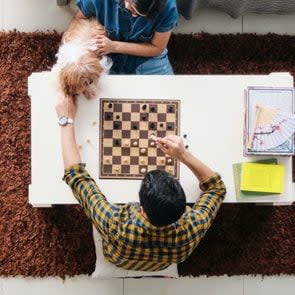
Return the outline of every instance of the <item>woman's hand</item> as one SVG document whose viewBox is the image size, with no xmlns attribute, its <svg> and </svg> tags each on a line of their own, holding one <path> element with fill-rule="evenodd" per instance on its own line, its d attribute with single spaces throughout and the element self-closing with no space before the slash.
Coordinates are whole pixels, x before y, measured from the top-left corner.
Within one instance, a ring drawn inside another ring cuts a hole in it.
<svg viewBox="0 0 295 295">
<path fill-rule="evenodd" d="M 97 50 L 98 54 L 102 56 L 105 55 L 116 52 L 115 51 L 115 42 L 111 40 L 107 37 L 103 35 L 99 35 L 95 37 L 95 42 L 97 46 Z"/>
<path fill-rule="evenodd" d="M 58 95 L 58 97 L 56 105 L 56 111 L 58 118 L 62 117 L 63 116 L 73 119 L 75 118 L 77 108 L 75 102 L 75 98 L 65 95 L 61 92 Z"/>
<path fill-rule="evenodd" d="M 166 154 L 181 161 L 182 161 L 183 158 L 186 151 L 182 139 L 178 136 L 174 135 L 170 135 L 163 138 L 160 138 L 158 137 L 155 139 L 160 149 Z"/>
</svg>

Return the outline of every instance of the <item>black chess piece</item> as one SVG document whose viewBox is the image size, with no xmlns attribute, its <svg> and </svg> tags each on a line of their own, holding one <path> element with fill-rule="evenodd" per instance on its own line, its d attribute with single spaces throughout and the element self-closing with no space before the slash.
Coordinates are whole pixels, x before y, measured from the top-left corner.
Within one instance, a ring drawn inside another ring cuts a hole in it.
<svg viewBox="0 0 295 295">
<path fill-rule="evenodd" d="M 172 126 L 170 125 L 168 125 L 167 128 L 168 130 L 172 130 Z"/>
<path fill-rule="evenodd" d="M 183 137 L 186 138 L 187 138 L 187 134 L 184 134 Z"/>
<path fill-rule="evenodd" d="M 146 121 L 146 116 L 142 116 L 142 120 L 145 121 Z"/>
<path fill-rule="evenodd" d="M 109 114 L 107 114 L 106 117 L 107 120 L 110 120 L 111 119 L 111 115 Z"/>
<path fill-rule="evenodd" d="M 155 112 L 155 107 L 152 106 L 150 109 L 151 112 Z"/>
<path fill-rule="evenodd" d="M 117 138 L 114 142 L 115 146 L 119 146 L 120 142 Z"/>
<path fill-rule="evenodd" d="M 118 116 L 117 114 L 116 119 L 119 120 L 120 118 L 119 114 Z"/>
<path fill-rule="evenodd" d="M 164 124 L 162 123 L 160 123 L 160 127 L 163 128 L 164 126 Z"/>
<path fill-rule="evenodd" d="M 118 122 L 115 122 L 114 125 L 114 129 L 119 129 L 120 125 Z"/>
<path fill-rule="evenodd" d="M 155 128 L 155 124 L 154 123 L 150 123 L 150 128 L 153 129 Z"/>
<path fill-rule="evenodd" d="M 174 109 L 172 106 L 169 106 L 168 111 L 169 113 L 173 113 Z"/>
<path fill-rule="evenodd" d="M 147 105 L 145 103 L 142 107 L 143 110 L 146 110 L 147 109 Z"/>
<path fill-rule="evenodd" d="M 133 125 L 132 128 L 132 129 L 137 130 L 137 125 Z"/>
<path fill-rule="evenodd" d="M 110 108 L 112 108 L 112 103 L 109 103 L 108 106 Z"/>
</svg>

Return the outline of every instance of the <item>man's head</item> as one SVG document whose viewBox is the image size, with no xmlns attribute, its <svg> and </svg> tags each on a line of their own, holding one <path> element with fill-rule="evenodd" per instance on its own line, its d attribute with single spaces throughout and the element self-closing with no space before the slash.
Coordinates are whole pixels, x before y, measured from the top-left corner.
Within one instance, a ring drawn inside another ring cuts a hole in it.
<svg viewBox="0 0 295 295">
<path fill-rule="evenodd" d="M 166 0 L 125 0 L 125 4 L 126 8 L 130 11 L 133 16 L 142 16 L 150 18 L 154 18 L 156 15 L 160 13 L 164 6 L 166 2 Z"/>
<path fill-rule="evenodd" d="M 162 226 L 174 223 L 181 217 L 185 210 L 186 203 L 186 199 L 185 194 L 179 182 L 166 172 L 158 170 L 154 170 L 146 174 L 142 182 L 141 187 L 139 193 L 140 203 L 149 220 L 153 225 L 158 226 Z"/>
</svg>

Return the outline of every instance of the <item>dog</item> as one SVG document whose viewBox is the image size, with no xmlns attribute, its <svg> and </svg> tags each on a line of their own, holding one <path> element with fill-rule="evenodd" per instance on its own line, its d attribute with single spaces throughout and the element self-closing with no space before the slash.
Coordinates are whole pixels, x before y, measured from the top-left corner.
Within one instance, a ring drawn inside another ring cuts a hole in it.
<svg viewBox="0 0 295 295">
<path fill-rule="evenodd" d="M 62 38 L 62 42 L 57 54 L 57 62 L 51 70 L 57 74 L 58 84 L 58 89 L 62 91 L 65 95 L 76 97 L 83 94 L 88 100 L 96 96 L 97 85 L 100 78 L 104 73 L 108 73 L 112 65 L 112 62 L 110 58 L 105 56 L 102 57 L 97 54 L 97 48 L 95 42 L 92 40 L 96 37 L 94 36 L 106 34 L 104 28 L 96 19 L 92 18 L 90 19 L 80 20 L 79 26 L 69 32 L 65 32 Z"/>
</svg>

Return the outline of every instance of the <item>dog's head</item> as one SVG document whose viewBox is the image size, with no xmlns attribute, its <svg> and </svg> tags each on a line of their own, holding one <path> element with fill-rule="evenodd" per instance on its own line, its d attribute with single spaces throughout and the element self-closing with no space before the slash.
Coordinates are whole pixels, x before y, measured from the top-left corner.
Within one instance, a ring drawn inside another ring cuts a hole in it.
<svg viewBox="0 0 295 295">
<path fill-rule="evenodd" d="M 59 73 L 59 79 L 61 90 L 66 94 L 72 96 L 77 96 L 82 94 L 89 99 L 94 97 L 98 81 L 104 70 L 96 53 L 90 51 L 83 55 L 76 61 L 68 63 L 63 67 L 61 69 Z"/>
</svg>

